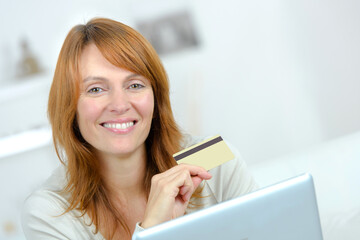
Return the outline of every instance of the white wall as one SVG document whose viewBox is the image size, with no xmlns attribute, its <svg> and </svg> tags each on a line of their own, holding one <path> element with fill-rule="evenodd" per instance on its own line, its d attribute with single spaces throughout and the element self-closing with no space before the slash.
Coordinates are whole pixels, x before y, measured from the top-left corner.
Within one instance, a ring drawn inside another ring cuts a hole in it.
<svg viewBox="0 0 360 240">
<path fill-rule="evenodd" d="M 55 153 L 52 146 L 46 145 L 39 148 L 4 158 L 0 158 L 0 187 L 1 191 L 0 210 L 0 239 L 23 239 L 20 223 L 20 214 L 24 199 L 42 183 L 46 180 L 51 172 L 58 164 L 55 157 Z"/>
<path fill-rule="evenodd" d="M 2 30 L 0 42 L 0 81 L 5 85 L 9 83 L 14 72 L 14 67 L 19 58 L 18 46 L 20 39 L 24 36 L 28 39 L 34 52 L 39 56 L 41 63 L 47 70 L 48 81 L 50 81 L 60 47 L 66 34 L 73 25 L 84 22 L 94 16 L 104 16 L 114 18 L 134 26 L 137 21 L 162 15 L 181 9 L 187 9 L 191 12 L 201 43 L 200 48 L 162 57 L 171 80 L 173 105 L 175 113 L 181 125 L 190 132 L 209 135 L 220 133 L 236 144 L 250 163 L 291 152 L 360 129 L 360 95 L 356 93 L 360 88 L 359 75 L 360 49 L 359 6 L 359 1 L 267 1 L 263 0 L 249 1 L 207 1 L 203 0 L 189 1 L 117 1 L 109 0 L 100 2 L 94 1 L 26 1 L 16 0 L 0 3 L 0 26 Z"/>
<path fill-rule="evenodd" d="M 360 2 L 353 0 L 305 0 L 301 1 L 273 0 L 236 1 L 182 0 L 134 0 L 76 1 L 15 0 L 0 2 L 0 83 L 3 87 L 0 91 L 0 106 L 2 116 L 0 136 L 30 128 L 46 124 L 45 108 L 47 92 L 60 48 L 67 33 L 74 24 L 83 23 L 95 16 L 110 17 L 135 27 L 138 21 L 185 9 L 191 12 L 200 42 L 200 47 L 161 57 L 170 77 L 172 100 L 175 114 L 181 126 L 192 133 L 209 135 L 220 134 L 236 145 L 250 164 L 298 151 L 339 136 L 360 130 L 360 44 Z M 20 58 L 19 43 L 23 36 L 30 41 L 32 51 L 37 55 L 46 72 L 37 78 L 25 80 L 33 83 L 24 99 L 18 104 L 11 107 L 7 97 L 14 85 L 23 85 L 20 79 L 14 79 L 16 65 Z M 20 155 L 29 172 L 36 177 L 39 170 L 39 164 L 26 165 L 34 160 L 34 154 Z M 0 158 L 0 169 L 5 169 L 10 158 Z M 47 174 L 55 166 L 50 164 L 41 170 Z M 0 181 L 6 181 L 8 175 L 0 177 Z M 38 82 L 43 83 L 34 88 Z M 15 180 L 21 182 L 20 177 Z"/>
<path fill-rule="evenodd" d="M 202 42 L 201 49 L 175 56 L 167 56 L 163 58 L 172 81 L 173 91 L 173 100 L 177 116 L 182 119 L 186 129 L 201 133 L 210 134 L 219 133 L 227 137 L 238 146 L 245 157 L 251 163 L 289 153 L 360 129 L 360 72 L 359 63 L 360 17 L 356 14 L 360 3 L 353 1 L 270 1 L 195 1 L 190 5 Z M 187 102 L 195 102 L 198 108 L 194 117 L 188 114 L 193 107 Z M 184 96 L 183 91 L 200 95 L 193 98 Z"/>
</svg>

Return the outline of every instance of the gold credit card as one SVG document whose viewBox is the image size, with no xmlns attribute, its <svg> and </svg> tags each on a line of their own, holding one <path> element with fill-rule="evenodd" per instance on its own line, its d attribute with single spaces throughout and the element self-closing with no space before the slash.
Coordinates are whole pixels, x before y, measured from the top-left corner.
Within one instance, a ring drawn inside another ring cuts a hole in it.
<svg viewBox="0 0 360 240">
<path fill-rule="evenodd" d="M 235 156 L 220 135 L 218 135 L 178 152 L 173 155 L 174 159 L 176 160 L 178 164 L 185 163 L 203 167 L 207 170 L 209 170 L 222 164 L 230 160 L 234 159 Z"/>
</svg>

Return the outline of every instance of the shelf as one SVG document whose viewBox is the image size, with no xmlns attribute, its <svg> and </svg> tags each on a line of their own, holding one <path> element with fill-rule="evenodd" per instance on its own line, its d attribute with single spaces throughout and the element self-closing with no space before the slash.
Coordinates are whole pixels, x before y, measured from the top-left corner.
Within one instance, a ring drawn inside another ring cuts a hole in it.
<svg viewBox="0 0 360 240">
<path fill-rule="evenodd" d="M 21 79 L 13 80 L 12 82 L 0 89 L 0 108 L 3 116 L 0 119 L 0 125 L 5 127 L 0 129 L 0 139 L 20 134 L 24 132 L 31 131 L 34 129 L 40 128 L 44 126 L 48 126 L 47 113 L 47 106 L 49 91 L 51 83 L 50 76 L 46 74 L 41 74 Z"/>
<path fill-rule="evenodd" d="M 41 128 L 33 129 L 17 134 L 1 138 L 0 139 L 0 159 L 32 150 L 45 146 L 52 144 L 52 135 L 50 127 L 43 127 Z"/>
<path fill-rule="evenodd" d="M 47 91 L 50 89 L 51 82 L 51 78 L 52 77 L 47 74 L 40 74 L 21 79 L 14 79 L 12 83 L 11 84 L 9 83 L 0 89 L 0 104 L 2 104 L 21 97 L 29 95 L 29 93 L 33 92 L 37 92 L 43 90 L 43 89 Z"/>
</svg>

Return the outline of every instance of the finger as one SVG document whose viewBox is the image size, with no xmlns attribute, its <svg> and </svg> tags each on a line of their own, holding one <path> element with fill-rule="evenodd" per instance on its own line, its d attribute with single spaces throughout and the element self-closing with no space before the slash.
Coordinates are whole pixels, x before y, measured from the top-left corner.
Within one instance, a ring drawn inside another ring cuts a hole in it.
<svg viewBox="0 0 360 240">
<path fill-rule="evenodd" d="M 151 189 L 151 193 L 157 193 L 156 196 L 164 196 L 172 197 L 174 198 L 180 194 L 180 195 L 184 195 L 186 191 L 193 191 L 193 184 L 189 171 L 188 171 L 184 169 L 182 171 L 178 171 L 173 174 L 168 176 L 161 174 L 153 177 L 152 182 Z"/>
<path fill-rule="evenodd" d="M 203 179 L 199 177 L 195 176 L 196 177 L 192 177 L 192 180 L 194 188 L 195 189 L 199 186 Z"/>
<path fill-rule="evenodd" d="M 182 196 L 182 198 L 185 203 L 189 202 L 192 195 L 192 192 L 187 192 L 186 194 Z"/>
<path fill-rule="evenodd" d="M 203 172 L 207 172 L 206 169 L 203 168 L 199 166 L 188 164 L 182 164 L 184 163 L 177 165 L 162 173 L 165 177 L 176 173 L 177 172 L 181 171 L 186 170 L 190 172 L 190 175 L 197 175 Z"/>
<path fill-rule="evenodd" d="M 212 177 L 211 174 L 207 174 L 204 176 L 191 176 L 191 182 L 192 180 L 191 188 L 189 188 L 190 184 L 182 186 L 179 193 L 182 195 L 184 195 L 187 191 L 192 190 L 192 192 L 194 192 L 196 188 L 200 185 L 200 183 L 204 180 L 210 179 Z"/>
<path fill-rule="evenodd" d="M 162 180 L 165 182 L 168 187 L 172 186 L 175 187 L 180 188 L 178 194 L 183 195 L 185 195 L 188 191 L 192 194 L 201 182 L 203 180 L 207 180 L 211 178 L 212 177 L 210 173 L 206 172 L 202 172 L 195 176 L 191 176 L 190 173 L 187 168 L 180 170 L 169 176 L 163 176 Z"/>
<path fill-rule="evenodd" d="M 193 183 L 191 188 L 187 188 L 183 187 L 181 188 L 179 194 L 182 195 L 182 199 L 186 202 L 190 200 L 191 197 L 197 188 L 203 180 L 202 178 L 196 176 L 191 178 L 192 182 Z"/>
<path fill-rule="evenodd" d="M 181 166 L 179 167 L 186 169 L 190 172 L 190 175 L 195 176 L 201 174 L 207 173 L 207 170 L 202 167 L 194 165 L 186 164 L 180 164 L 177 166 Z"/>
<path fill-rule="evenodd" d="M 188 202 L 196 189 L 202 181 L 202 179 L 197 177 L 193 177 L 192 179 L 193 183 L 193 185 L 191 189 L 187 188 L 189 189 L 183 190 L 184 188 L 181 189 L 179 193 L 182 195 L 183 196 L 181 196 L 184 202 Z"/>
<path fill-rule="evenodd" d="M 151 179 L 156 181 L 154 182 L 159 182 L 161 181 L 166 182 L 170 182 L 174 181 L 178 183 L 178 187 L 182 186 L 183 185 L 182 180 L 189 176 L 198 176 L 202 178 L 203 179 L 207 180 L 211 178 L 211 174 L 201 167 L 185 164 L 180 164 L 176 166 L 175 166 L 168 170 L 155 176 Z M 183 175 L 185 174 L 189 175 L 187 176 Z"/>
<path fill-rule="evenodd" d="M 156 177 L 154 176 L 152 180 L 156 179 L 154 183 L 151 188 L 152 188 L 153 192 L 157 192 L 157 196 L 161 195 L 166 196 L 176 197 L 179 195 L 185 201 L 189 200 L 191 196 L 202 180 L 207 180 L 211 178 L 211 174 L 199 167 L 184 164 L 184 165 L 178 167 L 173 169 L 165 174 L 165 172 L 157 175 Z M 199 169 L 201 172 L 194 176 L 191 176 L 191 171 L 196 173 Z M 169 172 L 171 173 L 169 176 Z"/>
<path fill-rule="evenodd" d="M 193 192 L 195 188 L 193 183 L 192 178 L 188 171 L 183 171 L 182 173 L 177 176 L 177 180 L 179 180 L 178 186 L 180 189 L 179 193 L 180 195 L 184 195 L 188 192 Z"/>
<path fill-rule="evenodd" d="M 199 172 L 201 173 L 197 174 L 197 178 L 198 177 L 204 180 L 208 180 L 212 178 L 212 176 L 209 172 L 205 171 L 206 172 Z"/>
</svg>

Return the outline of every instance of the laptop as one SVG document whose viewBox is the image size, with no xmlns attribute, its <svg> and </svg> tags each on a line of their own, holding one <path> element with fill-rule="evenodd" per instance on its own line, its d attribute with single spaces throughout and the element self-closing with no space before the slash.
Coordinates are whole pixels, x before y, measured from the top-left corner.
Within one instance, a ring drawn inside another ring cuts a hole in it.
<svg viewBox="0 0 360 240">
<path fill-rule="evenodd" d="M 133 240 L 182 240 L 186 239 L 227 240 L 316 240 L 323 240 L 313 180 L 311 174 L 303 174 L 298 176 L 242 196 L 178 218 L 152 227 L 133 235 Z"/>
</svg>

